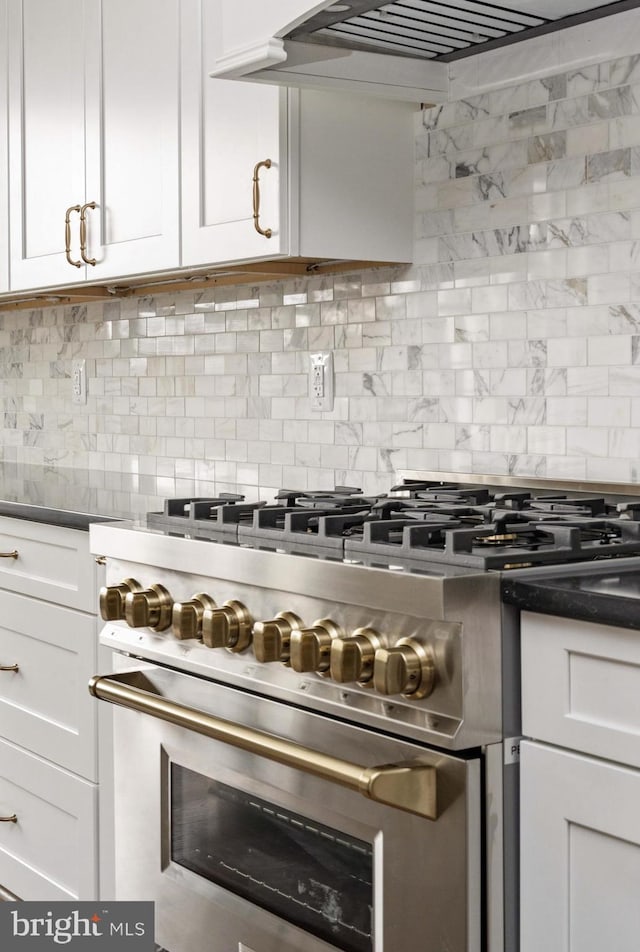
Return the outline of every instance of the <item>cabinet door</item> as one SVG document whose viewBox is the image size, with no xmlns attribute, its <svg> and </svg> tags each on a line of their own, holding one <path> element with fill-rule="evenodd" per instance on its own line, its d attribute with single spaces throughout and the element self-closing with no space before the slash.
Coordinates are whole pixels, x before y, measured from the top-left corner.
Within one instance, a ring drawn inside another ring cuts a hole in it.
<svg viewBox="0 0 640 952">
<path fill-rule="evenodd" d="M 9 161 L 10 201 L 10 277 L 13 290 L 81 281 L 86 269 L 69 264 L 65 255 L 65 214 L 67 209 L 84 202 L 84 81 L 82 57 L 85 35 L 85 16 L 97 0 L 9 0 L 8 44 L 9 48 Z M 70 212 L 74 237 L 72 259 L 80 262 L 78 212 Z"/>
<path fill-rule="evenodd" d="M 89 534 L 80 530 L 17 519 L 1 517 L 0 522 L 0 551 L 6 555 L 0 559 L 0 589 L 65 606 L 94 614 L 97 606 L 97 568 L 89 553 Z"/>
<path fill-rule="evenodd" d="M 210 79 L 209 74 L 220 39 L 219 0 L 182 0 L 182 225 L 183 247 L 182 262 L 185 266 L 271 257 L 290 252 L 286 210 L 288 173 L 286 159 L 286 91 L 267 85 Z M 253 221 L 253 179 L 255 166 L 268 158 L 272 167 L 259 169 L 259 219 L 261 227 L 273 231 L 269 239 L 257 232 Z"/>
<path fill-rule="evenodd" d="M 640 771 L 531 742 L 522 742 L 521 747 L 521 952 L 576 952 L 598 952 L 613 947 L 616 952 L 637 952 L 640 932 L 640 906 L 637 901 L 640 881 Z"/>
<path fill-rule="evenodd" d="M 179 0 L 10 0 L 10 81 L 11 289 L 20 290 L 176 268 L 179 263 L 179 128 L 178 105 L 179 71 Z M 84 209 L 87 228 L 85 257 L 96 264 L 84 264 L 81 251 L 81 209 L 90 202 L 97 207 Z M 65 252 L 65 216 L 69 208 L 70 258 L 81 266 L 70 265 Z"/>
<path fill-rule="evenodd" d="M 0 590 L 0 736 L 91 780 L 97 780 L 96 725 L 96 701 L 90 696 L 87 686 L 90 677 L 95 673 L 96 655 L 95 617 L 80 612 Z"/>
<path fill-rule="evenodd" d="M 96 265 L 87 267 L 87 277 L 91 280 L 176 268 L 179 264 L 179 0 L 106 0 L 90 3 L 95 19 L 87 33 L 84 63 L 77 64 L 86 74 L 86 175 L 85 202 L 96 202 L 97 208 L 87 210 L 87 257 L 96 260 Z"/>
<path fill-rule="evenodd" d="M 0 822 L 0 887 L 25 900 L 91 900 L 97 898 L 97 855 L 96 834 L 97 812 L 97 787 L 9 743 L 0 740 L 0 816 L 16 817 L 15 822 Z"/>
<path fill-rule="evenodd" d="M 8 54 L 7 39 L 7 7 L 6 0 L 0 0 L 0 294 L 8 290 L 8 164 L 7 141 L 7 61 Z"/>
</svg>

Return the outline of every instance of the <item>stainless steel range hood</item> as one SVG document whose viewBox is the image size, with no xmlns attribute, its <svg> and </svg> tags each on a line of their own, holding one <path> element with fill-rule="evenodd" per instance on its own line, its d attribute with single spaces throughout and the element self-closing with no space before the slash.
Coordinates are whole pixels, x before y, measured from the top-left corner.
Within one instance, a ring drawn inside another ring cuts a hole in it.
<svg viewBox="0 0 640 952">
<path fill-rule="evenodd" d="M 220 53 L 210 75 L 225 78 L 240 78 L 292 85 L 348 86 L 397 98 L 437 103 L 447 100 L 448 62 L 638 7 L 640 0 L 620 0 L 606 3 L 601 0 L 518 0 L 487 2 L 480 0 L 395 0 L 383 4 L 371 0 L 313 3 L 308 0 L 280 0 L 276 3 L 266 3 L 262 0 L 219 0 L 222 18 Z"/>
</svg>

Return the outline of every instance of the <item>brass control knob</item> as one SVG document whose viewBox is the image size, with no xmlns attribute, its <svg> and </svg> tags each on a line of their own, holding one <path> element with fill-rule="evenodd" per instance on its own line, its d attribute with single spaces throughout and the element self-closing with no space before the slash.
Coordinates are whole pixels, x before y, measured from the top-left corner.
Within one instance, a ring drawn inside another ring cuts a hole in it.
<svg viewBox="0 0 640 952">
<path fill-rule="evenodd" d="M 125 598 L 128 593 L 142 590 L 142 586 L 134 579 L 128 578 L 118 585 L 106 586 L 101 587 L 99 594 L 99 608 L 102 619 L 106 621 L 110 621 L 121 620 L 125 618 Z"/>
<path fill-rule="evenodd" d="M 357 682 L 361 684 L 371 684 L 373 678 L 374 664 L 374 659 L 376 651 L 384 646 L 384 639 L 372 628 L 360 628 L 353 631 L 352 637 L 335 639 L 331 644 L 330 663 L 330 675 L 333 680 L 340 683 Z"/>
<path fill-rule="evenodd" d="M 328 673 L 330 664 L 330 655 L 332 642 L 342 634 L 341 630 L 331 619 L 321 619 L 309 628 L 294 630 L 291 635 L 290 644 L 290 663 L 293 670 L 300 673 L 309 672 Z"/>
<path fill-rule="evenodd" d="M 225 602 L 219 609 L 214 606 L 204 611 L 202 626 L 202 636 L 205 645 L 212 648 L 223 647 L 232 652 L 239 652 L 245 649 L 251 642 L 251 638 L 253 621 L 246 607 L 239 601 L 232 600 Z"/>
<path fill-rule="evenodd" d="M 152 584 L 149 589 L 127 593 L 125 597 L 125 618 L 128 625 L 133 628 L 148 627 L 158 631 L 166 630 L 171 624 L 172 616 L 172 599 L 168 591 L 161 584 Z"/>
<path fill-rule="evenodd" d="M 303 624 L 301 619 L 294 612 L 280 612 L 273 620 L 255 622 L 253 626 L 253 648 L 256 659 L 261 663 L 280 661 L 288 665 L 290 654 L 290 644 L 292 632 L 299 629 Z"/>
<path fill-rule="evenodd" d="M 394 647 L 378 649 L 375 653 L 373 679 L 375 690 L 386 695 L 400 694 L 409 699 L 418 699 L 426 697 L 432 692 L 435 684 L 435 665 L 431 648 L 412 638 L 407 638 L 399 640 Z"/>
<path fill-rule="evenodd" d="M 215 609 L 215 602 L 208 594 L 201 593 L 194 595 L 189 601 L 173 603 L 172 612 L 172 630 L 175 637 L 181 640 L 197 638 L 201 640 L 203 617 L 206 610 Z"/>
</svg>

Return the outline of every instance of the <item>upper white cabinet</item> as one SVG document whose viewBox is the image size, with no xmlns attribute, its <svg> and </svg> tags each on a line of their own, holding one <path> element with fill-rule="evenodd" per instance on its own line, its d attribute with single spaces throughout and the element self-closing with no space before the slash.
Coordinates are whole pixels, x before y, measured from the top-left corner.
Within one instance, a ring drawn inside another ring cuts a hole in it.
<svg viewBox="0 0 640 952">
<path fill-rule="evenodd" d="M 7 100 L 6 77 L 7 58 L 8 54 L 6 25 L 7 21 L 7 9 L 6 0 L 0 0 L 0 294 L 8 290 L 8 232 L 7 228 L 8 216 L 8 179 L 7 156 Z"/>
<path fill-rule="evenodd" d="M 62 285 L 175 267 L 179 260 L 179 0 L 12 0 L 8 0 L 10 233 L 10 281 L 12 290 Z"/>
<path fill-rule="evenodd" d="M 412 106 L 326 90 L 294 89 L 216 79 L 208 77 L 221 45 L 221 0 L 182 0 L 182 201 L 183 266 L 189 267 L 214 262 L 235 262 L 287 256 L 409 262 L 412 256 L 413 152 Z"/>
<path fill-rule="evenodd" d="M 9 153 L 0 171 L 0 293 L 64 288 L 77 283 L 122 284 L 134 277 L 284 258 L 402 262 L 412 259 L 413 175 L 413 106 L 329 90 L 297 89 L 216 79 L 210 75 L 222 41 L 222 0 L 0 0 L 0 61 L 7 60 L 7 70 L 0 69 L 0 153 Z"/>
</svg>

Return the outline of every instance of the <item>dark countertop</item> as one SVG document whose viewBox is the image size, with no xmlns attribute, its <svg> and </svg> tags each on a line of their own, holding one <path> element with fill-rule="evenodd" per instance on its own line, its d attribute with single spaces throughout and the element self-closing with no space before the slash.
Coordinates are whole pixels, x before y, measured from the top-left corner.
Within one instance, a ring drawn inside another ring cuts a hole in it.
<svg viewBox="0 0 640 952">
<path fill-rule="evenodd" d="M 587 621 L 640 630 L 640 556 L 558 567 L 524 570 L 503 576 L 501 587 L 503 601 L 522 610 L 580 619 Z"/>
<path fill-rule="evenodd" d="M 195 495 L 191 484 L 187 480 L 177 486 L 177 480 L 100 471 L 36 466 L 0 462 L 0 515 L 73 528 L 87 530 L 91 522 L 141 518 L 149 511 L 162 508 L 162 498 L 173 495 Z"/>
</svg>

